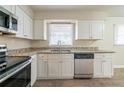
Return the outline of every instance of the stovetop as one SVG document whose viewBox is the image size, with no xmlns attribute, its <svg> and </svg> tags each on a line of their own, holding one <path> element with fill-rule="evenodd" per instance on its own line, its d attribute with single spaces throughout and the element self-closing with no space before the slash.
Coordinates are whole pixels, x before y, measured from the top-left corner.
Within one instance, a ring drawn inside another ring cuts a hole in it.
<svg viewBox="0 0 124 93">
<path fill-rule="evenodd" d="M 4 64 L 2 63 L 6 64 L 4 66 L 5 68 L 4 69 L 0 71 L 0 75 L 1 74 L 6 71 L 24 62 L 30 59 L 32 57 L 26 56 L 6 56 L 5 61 L 0 63 Z"/>
</svg>

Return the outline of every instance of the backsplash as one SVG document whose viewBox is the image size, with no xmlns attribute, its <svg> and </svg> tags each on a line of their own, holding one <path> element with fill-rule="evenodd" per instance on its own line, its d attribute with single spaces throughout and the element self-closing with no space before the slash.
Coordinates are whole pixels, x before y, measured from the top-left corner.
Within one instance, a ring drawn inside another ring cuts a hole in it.
<svg viewBox="0 0 124 93">
<path fill-rule="evenodd" d="M 15 49 L 26 48 L 31 47 L 31 41 L 26 39 L 17 38 L 4 36 L 0 36 L 0 44 L 6 44 L 8 49 L 11 50 Z"/>
</svg>

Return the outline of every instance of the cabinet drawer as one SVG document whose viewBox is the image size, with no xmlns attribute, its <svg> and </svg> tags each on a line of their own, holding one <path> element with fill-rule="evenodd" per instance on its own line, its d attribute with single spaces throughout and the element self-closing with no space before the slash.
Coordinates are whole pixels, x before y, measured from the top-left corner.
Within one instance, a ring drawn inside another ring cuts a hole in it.
<svg viewBox="0 0 124 93">
<path fill-rule="evenodd" d="M 62 56 L 59 54 L 49 54 L 48 57 L 48 59 L 52 60 L 53 59 L 62 59 Z"/>
<path fill-rule="evenodd" d="M 99 59 L 104 58 L 108 58 L 106 59 L 110 58 L 111 59 L 112 58 L 112 54 L 109 54 L 105 53 L 103 54 L 95 54 L 94 58 L 97 59 L 101 58 Z"/>
<path fill-rule="evenodd" d="M 62 54 L 63 59 L 74 59 L 74 54 Z"/>
<path fill-rule="evenodd" d="M 94 59 L 94 62 L 112 62 L 112 59 Z"/>
<path fill-rule="evenodd" d="M 65 59 L 65 60 L 62 61 L 65 62 L 69 62 L 74 63 L 74 60 L 69 59 Z"/>
<path fill-rule="evenodd" d="M 38 57 L 42 59 L 48 59 L 48 55 L 46 54 L 39 54 Z"/>
</svg>

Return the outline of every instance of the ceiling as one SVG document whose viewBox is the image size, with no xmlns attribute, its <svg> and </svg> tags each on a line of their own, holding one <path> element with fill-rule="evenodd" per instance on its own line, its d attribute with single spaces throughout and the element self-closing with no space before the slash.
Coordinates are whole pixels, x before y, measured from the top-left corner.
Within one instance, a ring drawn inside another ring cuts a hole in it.
<svg viewBox="0 0 124 93">
<path fill-rule="evenodd" d="M 31 5 L 31 8 L 35 11 L 61 11 L 65 10 L 63 11 L 68 10 L 75 10 L 90 11 L 103 11 L 114 10 L 118 10 L 122 9 L 120 10 L 124 9 L 124 5 Z"/>
</svg>

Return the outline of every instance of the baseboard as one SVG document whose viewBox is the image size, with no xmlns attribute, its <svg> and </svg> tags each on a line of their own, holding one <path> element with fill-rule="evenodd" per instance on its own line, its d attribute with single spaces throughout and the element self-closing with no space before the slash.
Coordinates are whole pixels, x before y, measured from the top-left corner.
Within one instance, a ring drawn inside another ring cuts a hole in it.
<svg viewBox="0 0 124 93">
<path fill-rule="evenodd" d="M 124 68 L 124 65 L 113 65 L 113 68 Z"/>
</svg>

